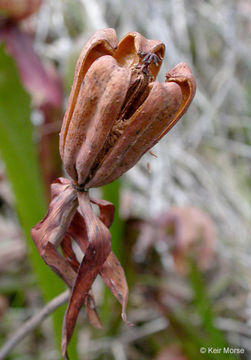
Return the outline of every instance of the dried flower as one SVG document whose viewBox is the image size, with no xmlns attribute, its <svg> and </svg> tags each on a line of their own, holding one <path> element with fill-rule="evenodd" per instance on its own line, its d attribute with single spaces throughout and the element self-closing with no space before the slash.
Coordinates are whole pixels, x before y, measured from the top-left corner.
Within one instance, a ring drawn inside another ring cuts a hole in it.
<svg viewBox="0 0 251 360">
<path fill-rule="evenodd" d="M 33 239 L 43 259 L 65 282 L 72 290 L 70 301 L 64 318 L 62 342 L 62 354 L 67 359 L 67 347 L 72 335 L 81 306 L 85 305 L 89 321 L 96 327 L 100 327 L 101 323 L 95 310 L 95 304 L 91 291 L 92 284 L 99 273 L 122 306 L 122 319 L 130 325 L 126 318 L 125 311 L 128 294 L 128 289 L 123 269 L 111 250 L 111 237 L 109 228 L 113 220 L 114 206 L 106 201 L 90 198 L 88 192 L 89 187 L 96 187 L 109 183 L 121 175 L 135 164 L 141 156 L 162 138 L 185 112 L 195 93 L 195 82 L 187 65 L 179 64 L 166 75 L 166 82 L 161 84 L 155 80 L 164 55 L 164 45 L 158 41 L 148 40 L 137 33 L 128 33 L 118 45 L 114 29 L 106 29 L 97 32 L 84 47 L 77 64 L 73 85 L 60 136 L 60 153 L 66 170 L 72 180 L 61 178 L 56 180 L 51 187 L 52 198 L 47 215 L 31 231 Z M 72 246 L 73 240 L 78 244 L 84 255 L 82 261 L 78 261 Z M 95 215 L 91 204 L 96 204 L 100 210 L 100 216 Z M 63 256 L 58 253 L 56 249 L 61 244 Z"/>
<path fill-rule="evenodd" d="M 195 93 L 195 82 L 188 66 L 183 63 L 179 64 L 166 75 L 166 82 L 162 83 L 155 81 L 164 55 L 164 44 L 158 41 L 145 39 L 141 34 L 135 32 L 127 34 L 117 46 L 116 36 L 113 29 L 105 29 L 96 33 L 89 41 L 83 49 L 77 64 L 73 85 L 60 136 L 60 152 L 66 171 L 76 183 L 86 189 L 103 185 L 114 180 L 137 163 L 140 157 L 160 140 L 172 127 L 187 109 Z"/>
</svg>

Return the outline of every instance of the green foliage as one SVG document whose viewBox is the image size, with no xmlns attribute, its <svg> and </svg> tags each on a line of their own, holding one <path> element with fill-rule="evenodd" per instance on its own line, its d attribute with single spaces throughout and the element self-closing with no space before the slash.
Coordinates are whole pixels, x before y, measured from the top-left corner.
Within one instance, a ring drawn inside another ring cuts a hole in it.
<svg viewBox="0 0 251 360">
<path fill-rule="evenodd" d="M 195 263 L 191 262 L 189 279 L 194 293 L 193 302 L 195 314 L 198 316 L 200 323 L 200 334 L 196 335 L 198 339 L 203 339 L 203 344 L 199 347 L 211 347 L 215 349 L 223 349 L 229 346 L 224 337 L 222 332 L 215 327 L 215 317 L 211 303 L 206 290 L 205 281 L 202 274 Z M 238 355 L 220 353 L 221 359 L 231 360 L 238 359 Z M 219 355 L 207 354 L 208 358 L 216 359 Z"/>
<path fill-rule="evenodd" d="M 193 293 L 193 297 L 191 303 L 186 305 L 185 307 L 181 304 L 175 308 L 170 308 L 165 304 L 162 308 L 164 314 L 167 318 L 169 322 L 169 342 L 174 335 L 174 343 L 178 343 L 187 359 L 192 360 L 218 360 L 219 358 L 225 360 L 238 360 L 240 355 L 228 353 L 228 348 L 232 348 L 234 346 L 229 345 L 225 339 L 223 332 L 217 329 L 215 325 L 215 317 L 214 310 L 207 292 L 207 286 L 203 275 L 197 267 L 195 263 L 191 262 L 190 272 L 188 278 L 190 282 Z"/>
<path fill-rule="evenodd" d="M 30 98 L 21 85 L 13 59 L 6 54 L 2 45 L 0 48 L 0 153 L 5 165 L 8 178 L 11 184 L 15 198 L 15 205 L 19 220 L 27 240 L 27 246 L 32 267 L 36 275 L 43 295 L 46 301 L 50 300 L 64 289 L 63 283 L 58 278 L 43 262 L 30 236 L 30 229 L 45 215 L 46 209 L 46 204 L 37 157 L 36 147 L 33 140 L 33 127 L 30 121 Z M 57 341 L 59 342 L 61 337 L 61 328 L 63 309 L 57 311 L 54 317 Z"/>
</svg>

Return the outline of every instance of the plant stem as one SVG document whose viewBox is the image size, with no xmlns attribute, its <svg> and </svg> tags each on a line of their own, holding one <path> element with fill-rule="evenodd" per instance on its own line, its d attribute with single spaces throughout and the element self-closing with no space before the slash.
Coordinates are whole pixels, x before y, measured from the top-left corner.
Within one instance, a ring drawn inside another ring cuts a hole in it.
<svg viewBox="0 0 251 360">
<path fill-rule="evenodd" d="M 30 333 L 43 321 L 52 313 L 59 307 L 67 302 L 70 296 L 70 291 L 66 289 L 66 291 L 57 296 L 53 299 L 43 308 L 35 315 L 30 319 L 23 324 L 20 329 L 9 338 L 0 350 L 0 360 L 4 360 L 6 356 L 10 353 L 12 349 Z"/>
</svg>

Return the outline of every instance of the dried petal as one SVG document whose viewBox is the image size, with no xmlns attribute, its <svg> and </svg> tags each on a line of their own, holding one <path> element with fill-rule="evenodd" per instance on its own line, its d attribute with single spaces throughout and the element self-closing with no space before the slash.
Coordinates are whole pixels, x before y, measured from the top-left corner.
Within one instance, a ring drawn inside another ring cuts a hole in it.
<svg viewBox="0 0 251 360">
<path fill-rule="evenodd" d="M 93 297 L 89 292 L 87 296 L 85 298 L 84 305 L 85 303 L 86 312 L 88 319 L 88 320 L 92 326 L 98 329 L 100 329 L 102 328 L 102 324 L 98 315 L 95 308 L 95 302 Z"/>
<path fill-rule="evenodd" d="M 122 306 L 122 311 L 121 316 L 125 323 L 130 326 L 134 325 L 128 321 L 125 311 L 127 303 L 128 297 L 128 287 L 124 271 L 121 265 L 115 255 L 111 252 L 103 266 L 100 272 L 100 274 L 106 284 L 110 289 L 114 296 L 115 296 Z"/>
<path fill-rule="evenodd" d="M 125 275 L 123 268 L 113 252 L 111 252 L 107 258 L 102 268 L 101 269 L 100 274 L 103 279 L 105 283 L 110 289 L 114 296 L 115 296 L 122 306 L 122 312 L 121 314 L 122 318 L 127 325 L 132 326 L 133 324 L 128 321 L 125 311 L 127 303 L 128 297 L 128 287 Z M 100 220 L 108 227 L 110 227 L 113 221 L 114 213 L 114 205 L 107 201 L 103 200 L 91 199 L 91 202 L 97 204 L 100 209 Z"/>
<path fill-rule="evenodd" d="M 89 197 L 87 193 L 78 193 L 78 199 L 81 213 L 85 222 L 86 230 L 89 244 L 84 257 L 80 265 L 68 307 L 64 319 L 62 339 L 62 352 L 63 356 L 66 356 L 66 350 L 74 329 L 77 317 L 81 307 L 82 306 L 95 278 L 100 271 L 107 257 L 111 251 L 111 236 L 107 228 L 94 213 L 91 207 Z"/>
<path fill-rule="evenodd" d="M 125 276 L 124 271 L 118 260 L 112 251 L 107 258 L 100 271 L 100 274 L 106 284 L 117 299 L 121 303 L 122 307 L 122 317 L 125 322 L 130 326 L 132 325 L 127 319 L 125 312 L 128 296 L 128 288 Z M 86 228 L 85 224 L 81 215 L 77 212 L 75 215 L 68 232 L 71 236 L 78 244 L 83 252 L 84 254 L 88 246 L 88 241 L 86 235 Z M 114 205 L 110 202 L 103 200 L 90 198 L 91 202 L 99 206 L 100 210 L 100 214 L 99 219 L 104 223 L 106 227 L 110 227 L 112 223 L 114 214 Z M 79 268 L 79 263 L 76 264 L 75 255 L 69 242 L 68 243 L 68 237 L 63 240 L 62 246 L 64 254 L 68 260 L 73 264 L 74 268 Z"/>
<path fill-rule="evenodd" d="M 80 265 L 78 260 L 73 250 L 72 246 L 72 242 L 71 237 L 69 234 L 69 232 L 67 232 L 67 233 L 61 244 L 62 251 L 64 256 L 66 260 L 77 274 L 79 268 L 79 264 Z"/>
<path fill-rule="evenodd" d="M 77 205 L 77 192 L 69 185 L 69 181 L 65 179 L 59 179 L 51 186 L 52 198 L 48 212 L 44 219 L 31 229 L 31 235 L 36 245 L 39 252 L 45 261 L 70 287 L 73 285 L 76 275 L 72 268 L 68 263 L 56 250 L 56 248 L 60 243 L 64 237 L 76 211 Z"/>
<path fill-rule="evenodd" d="M 106 200 L 90 198 L 91 202 L 97 205 L 99 205 L 98 206 L 100 210 L 100 217 L 99 215 L 100 220 L 104 223 L 107 228 L 108 228 L 112 225 L 114 217 L 114 213 L 115 209 L 114 205 L 110 202 L 106 201 Z"/>
</svg>

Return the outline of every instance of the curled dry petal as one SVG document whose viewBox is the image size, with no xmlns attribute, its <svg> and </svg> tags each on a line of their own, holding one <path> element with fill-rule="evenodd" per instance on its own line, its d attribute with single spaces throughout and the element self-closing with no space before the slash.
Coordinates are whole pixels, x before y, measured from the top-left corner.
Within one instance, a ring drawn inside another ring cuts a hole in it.
<svg viewBox="0 0 251 360">
<path fill-rule="evenodd" d="M 46 263 L 65 281 L 68 286 L 72 287 L 75 280 L 75 273 L 69 264 L 56 250 L 56 248 L 61 242 L 64 237 L 77 209 L 77 194 L 70 185 L 68 180 L 61 178 L 56 181 L 51 187 L 52 197 L 48 212 L 44 219 L 31 229 L 31 235 L 36 246 L 40 254 Z"/>
<path fill-rule="evenodd" d="M 121 314 L 122 318 L 127 325 L 132 326 L 133 324 L 128 321 L 125 311 L 127 303 L 128 297 L 128 287 L 125 276 L 124 271 L 121 265 L 115 255 L 111 252 L 103 266 L 100 273 L 105 283 L 110 289 L 113 294 L 117 299 L 122 306 L 122 312 Z"/>
<path fill-rule="evenodd" d="M 104 200 L 93 199 L 89 199 L 88 193 L 78 193 L 72 186 L 70 181 L 60 177 L 51 187 L 52 198 L 48 212 L 44 219 L 35 226 L 31 232 L 34 241 L 40 253 L 44 260 L 65 282 L 72 290 L 70 302 L 65 316 L 63 328 L 62 351 L 66 357 L 66 350 L 74 329 L 76 320 L 81 307 L 84 303 L 88 319 L 93 326 L 99 328 L 102 326 L 95 308 L 95 302 L 90 290 L 93 282 L 99 272 L 105 282 L 122 306 L 122 318 L 129 326 L 125 312 L 128 295 L 128 287 L 123 269 L 116 257 L 111 251 L 110 234 L 108 229 L 112 223 L 114 214 L 114 205 Z M 80 264 L 72 247 L 73 240 L 77 243 L 84 255 L 82 262 Z M 99 218 L 94 214 L 91 203 L 98 205 L 100 212 Z M 59 244 L 62 248 L 63 256 L 56 249 Z M 76 210 L 79 203 L 80 209 Z"/>
<path fill-rule="evenodd" d="M 127 320 L 127 317 L 125 311 L 127 303 L 128 297 L 128 287 L 125 275 L 123 268 L 113 252 L 111 252 L 107 258 L 102 268 L 101 269 L 100 274 L 103 279 L 105 283 L 110 289 L 113 294 L 117 299 L 120 303 L 122 307 L 122 312 L 121 314 L 122 318 L 127 325 L 132 326 L 133 324 Z M 114 205 L 107 201 L 98 199 L 91 199 L 91 202 L 97 204 L 100 210 L 100 220 L 109 228 L 113 222 L 114 210 Z"/>
<path fill-rule="evenodd" d="M 117 46 L 116 34 L 112 29 L 100 30 L 91 38 L 82 51 L 76 67 L 74 81 L 60 136 L 60 152 L 66 171 L 76 183 L 86 189 L 103 185 L 113 181 L 134 165 L 141 157 L 147 151 L 153 146 L 165 135 L 184 113 L 189 105 L 195 93 L 195 81 L 188 66 L 183 63 L 179 64 L 166 75 L 166 82 L 162 83 L 155 81 L 164 55 L 164 44 L 158 41 L 146 39 L 138 33 L 128 33 Z"/>
<path fill-rule="evenodd" d="M 128 287 L 124 271 L 121 265 L 113 252 L 110 252 L 100 271 L 100 274 L 106 284 L 122 306 L 122 318 L 128 325 L 132 325 L 127 319 L 125 311 L 128 298 Z M 88 240 L 86 234 L 86 227 L 81 215 L 77 212 L 75 215 L 67 234 L 69 234 L 62 243 L 62 247 L 65 257 L 74 267 L 78 268 L 79 264 L 76 258 L 69 239 L 72 238 L 77 242 L 83 253 L 85 253 L 88 246 Z M 99 206 L 100 212 L 99 219 L 109 228 L 111 225 L 113 220 L 114 210 L 114 205 L 108 201 L 90 198 L 91 202 Z"/>
<path fill-rule="evenodd" d="M 110 232 L 94 213 L 91 207 L 88 194 L 86 193 L 78 193 L 78 199 L 81 212 L 85 222 L 86 230 L 89 244 L 79 268 L 68 307 L 65 315 L 63 327 L 62 348 L 62 353 L 65 357 L 67 347 L 73 333 L 77 317 L 81 307 L 85 300 L 85 296 L 87 296 L 94 280 L 101 269 L 105 261 L 111 250 Z"/>
</svg>

